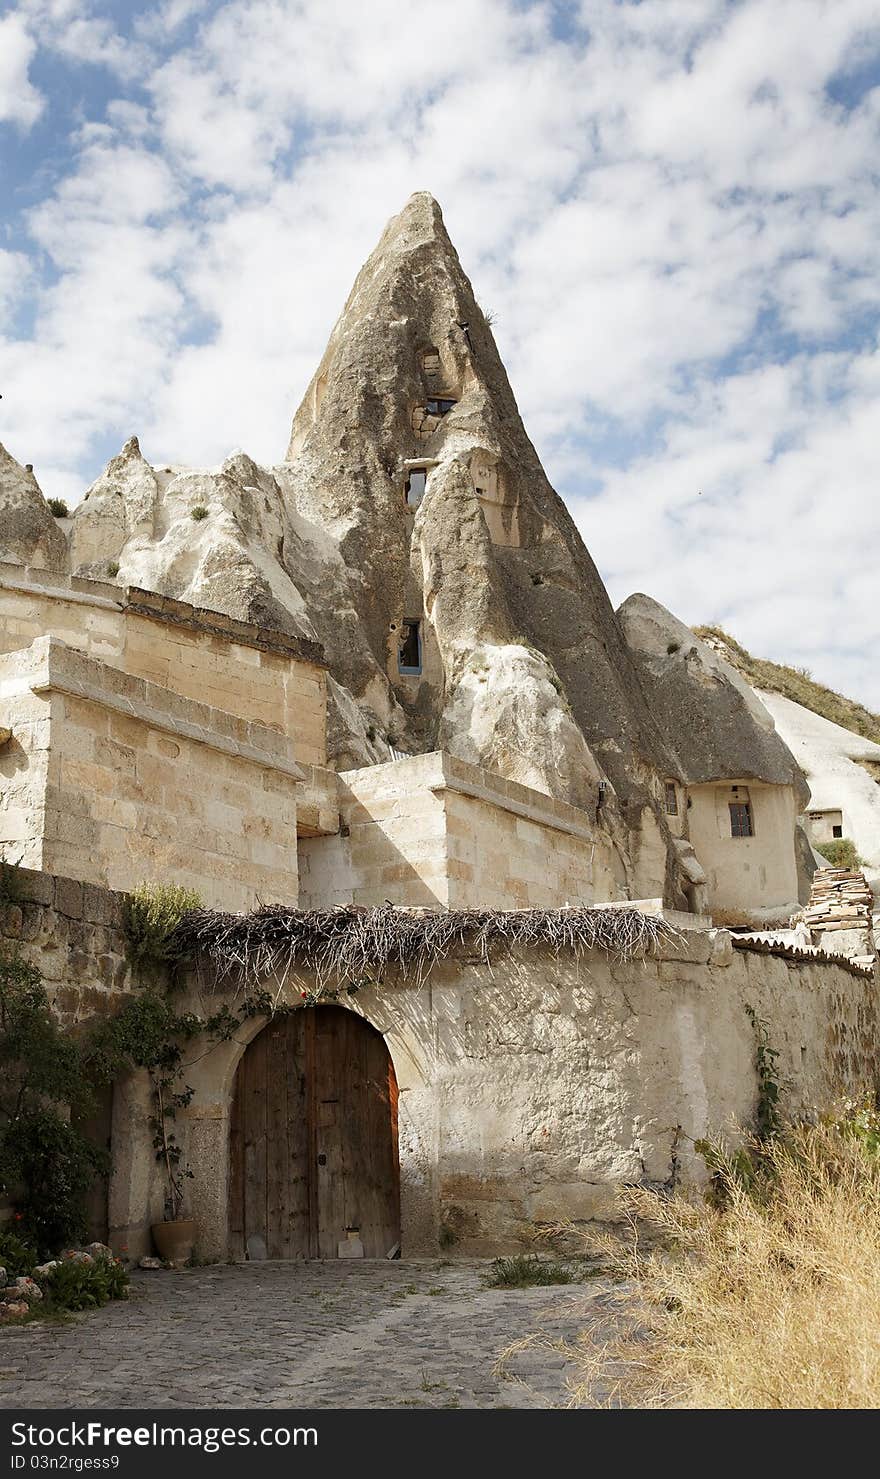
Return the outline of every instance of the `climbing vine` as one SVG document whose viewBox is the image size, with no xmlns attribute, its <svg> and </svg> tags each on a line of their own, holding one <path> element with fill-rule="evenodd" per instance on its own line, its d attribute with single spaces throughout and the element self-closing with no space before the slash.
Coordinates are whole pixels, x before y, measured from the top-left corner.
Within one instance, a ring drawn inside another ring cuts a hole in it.
<svg viewBox="0 0 880 1479">
<path fill-rule="evenodd" d="M 779 1051 L 772 1046 L 767 1022 L 760 1018 L 751 1004 L 745 1004 L 745 1010 L 752 1028 L 755 1046 L 754 1059 L 758 1088 L 754 1130 L 750 1142 L 730 1151 L 720 1139 L 700 1139 L 695 1142 L 695 1149 L 702 1157 L 710 1173 L 709 1199 L 721 1208 L 727 1204 L 731 1187 L 736 1185 L 748 1192 L 750 1196 L 760 1199 L 768 1195 L 777 1177 L 778 1163 L 770 1151 L 771 1145 L 783 1134 L 784 1125 L 779 1106 L 782 1083 L 778 1070 Z"/>
<path fill-rule="evenodd" d="M 755 1134 L 757 1139 L 763 1142 L 778 1136 L 782 1127 L 782 1119 L 779 1108 L 781 1085 L 778 1067 L 779 1051 L 771 1046 L 768 1024 L 758 1016 L 754 1008 L 746 1002 L 745 1010 L 753 1029 L 755 1041 L 755 1066 L 758 1082 L 758 1091 Z"/>
<path fill-rule="evenodd" d="M 90 1143 L 77 1127 L 76 1119 L 92 1105 L 81 1045 L 63 1030 L 52 1013 L 40 972 L 15 950 L 0 951 L 0 1187 L 12 1203 L 19 1234 L 44 1252 L 81 1240 L 85 1233 L 84 1199 L 96 1175 L 108 1169 L 106 1154 Z"/>
</svg>

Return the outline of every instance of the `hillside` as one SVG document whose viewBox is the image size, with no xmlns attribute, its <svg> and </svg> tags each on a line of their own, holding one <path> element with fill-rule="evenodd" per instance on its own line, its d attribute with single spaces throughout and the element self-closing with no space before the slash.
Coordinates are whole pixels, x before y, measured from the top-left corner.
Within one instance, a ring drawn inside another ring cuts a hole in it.
<svg viewBox="0 0 880 1479">
<path fill-rule="evenodd" d="M 812 679 L 807 673 L 789 666 L 754 657 L 733 638 L 719 627 L 704 626 L 692 628 L 696 635 L 716 648 L 741 674 L 754 687 L 778 693 L 846 729 L 880 744 L 880 717 L 860 704 L 837 693 Z"/>
</svg>

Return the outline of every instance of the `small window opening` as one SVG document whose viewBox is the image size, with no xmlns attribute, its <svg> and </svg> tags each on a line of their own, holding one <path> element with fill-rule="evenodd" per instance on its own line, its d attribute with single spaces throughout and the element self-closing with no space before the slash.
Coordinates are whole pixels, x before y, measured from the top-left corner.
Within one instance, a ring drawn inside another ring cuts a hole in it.
<svg viewBox="0 0 880 1479">
<path fill-rule="evenodd" d="M 833 838 L 843 838 L 843 830 L 842 823 L 840 826 L 836 824 L 832 826 L 832 832 Z"/>
<path fill-rule="evenodd" d="M 738 801 L 729 803 L 729 807 L 732 836 L 748 838 L 754 835 L 753 830 L 751 808 L 750 803 Z"/>
<path fill-rule="evenodd" d="M 422 669 L 421 622 L 414 620 L 405 620 L 401 627 L 401 634 L 398 652 L 398 668 L 400 673 L 404 675 L 421 675 Z"/>
<path fill-rule="evenodd" d="M 678 806 L 677 789 L 674 782 L 667 782 L 665 785 L 665 809 L 667 814 L 673 816 L 678 816 Z"/>
<path fill-rule="evenodd" d="M 425 408 L 428 415 L 439 416 L 444 416 L 450 412 L 456 404 L 455 400 L 444 398 L 432 398 L 427 400 Z"/>
<path fill-rule="evenodd" d="M 425 494 L 427 473 L 426 469 L 412 469 L 407 475 L 405 485 L 405 500 L 407 507 L 413 509 L 418 508 Z"/>
</svg>

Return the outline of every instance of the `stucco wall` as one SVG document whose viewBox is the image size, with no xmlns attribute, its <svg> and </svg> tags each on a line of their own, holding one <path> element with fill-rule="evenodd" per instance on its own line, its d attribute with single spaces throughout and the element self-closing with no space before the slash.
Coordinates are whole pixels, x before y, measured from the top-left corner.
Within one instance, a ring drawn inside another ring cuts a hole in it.
<svg viewBox="0 0 880 1479">
<path fill-rule="evenodd" d="M 798 1115 L 876 1083 L 880 1060 L 876 978 L 842 965 L 735 949 L 725 931 L 690 931 L 657 958 L 621 963 L 598 951 L 578 959 L 537 951 L 496 955 L 490 968 L 464 950 L 436 966 L 422 986 L 389 976 L 381 988 L 344 999 L 384 1034 L 399 1082 L 403 1254 L 432 1253 L 451 1236 L 451 1254 L 488 1253 L 525 1244 L 538 1223 L 614 1216 L 616 1187 L 625 1183 L 688 1184 L 705 1176 L 693 1139 L 751 1121 L 755 1110 L 754 1037 L 744 1006 L 754 1006 L 778 1051 L 785 1110 Z M 125 956 L 124 900 L 117 894 L 69 880 L 21 871 L 18 900 L 0 910 L 0 943 L 17 945 L 40 968 L 61 1019 L 73 1027 L 116 1009 L 134 985 Z M 254 1017 L 228 1042 L 207 1051 L 196 1041 L 185 1074 L 196 1095 L 177 1125 L 194 1178 L 188 1185 L 203 1256 L 225 1258 L 229 1110 L 237 1064 L 264 1022 Z M 162 1190 L 149 1141 L 147 1078 L 138 1074 L 116 1085 L 113 1104 L 113 1172 L 109 1196 L 112 1237 L 133 1255 L 150 1248 L 149 1224 L 162 1216 Z M 211 978 L 193 976 L 177 1004 L 203 1013 L 210 1004 Z M 266 983 L 293 1006 L 313 980 L 308 975 Z"/>
<path fill-rule="evenodd" d="M 144 880 L 181 883 L 199 890 L 205 902 L 217 908 L 247 908 L 260 899 L 295 903 L 297 892 L 296 791 L 300 772 L 289 760 L 289 740 L 281 733 L 239 720 L 90 659 L 45 636 L 26 649 L 0 657 L 0 722 L 13 731 L 0 753 L 0 850 L 26 866 L 117 889 L 129 889 Z"/>
<path fill-rule="evenodd" d="M 453 1254 L 485 1254 L 526 1245 L 537 1224 L 614 1217 L 616 1189 L 623 1183 L 686 1184 L 702 1181 L 706 1169 L 693 1149 L 694 1138 L 751 1123 L 757 1106 L 753 1032 L 744 1007 L 749 1003 L 766 1022 L 782 1078 L 791 1081 L 783 1106 L 797 1115 L 875 1082 L 878 1070 L 877 982 L 844 966 L 734 950 L 727 932 L 692 931 L 661 958 L 620 964 L 595 951 L 578 961 L 541 952 L 495 959 L 491 968 L 462 954 L 436 967 L 422 988 L 388 978 L 382 989 L 352 997 L 351 1004 L 385 1035 L 399 1082 L 403 1254 L 432 1253 L 451 1237 Z M 237 1062 L 261 1024 L 256 1020 L 187 1071 L 197 1095 L 182 1127 L 196 1176 L 190 1190 L 206 1256 L 224 1257 L 229 1109 Z M 161 1208 L 161 1186 L 153 1179 L 149 1214 L 120 1171 L 114 1205 L 117 1235 L 131 1242 Z M 132 1085 L 127 1099 L 119 1095 L 118 1115 L 136 1127 L 142 1086 Z M 309 976 L 268 984 L 293 1005 Z"/>
<path fill-rule="evenodd" d="M 35 638 L 50 633 L 68 645 L 136 677 L 144 678 L 203 704 L 280 731 L 294 741 L 296 759 L 305 765 L 326 765 L 326 671 L 315 659 L 318 646 L 152 593 L 0 564 L 0 653 L 28 647 Z"/>
<path fill-rule="evenodd" d="M 564 903 L 585 904 L 619 897 L 607 851 L 607 842 L 588 813 L 439 751 L 343 774 L 339 786 L 341 818 L 348 835 L 300 841 L 302 907 L 329 907 L 341 903 L 379 904 L 389 898 L 399 904 L 469 908 L 556 907 Z"/>
<path fill-rule="evenodd" d="M 796 909 L 798 904 L 797 858 L 792 843 L 797 814 L 794 791 L 792 786 L 764 785 L 745 779 L 688 787 L 688 834 L 698 858 L 707 875 L 710 911 L 738 911 L 748 916 L 759 916 L 764 911 Z M 755 829 L 753 837 L 732 837 L 728 803 L 744 798 L 747 791 Z"/>
</svg>

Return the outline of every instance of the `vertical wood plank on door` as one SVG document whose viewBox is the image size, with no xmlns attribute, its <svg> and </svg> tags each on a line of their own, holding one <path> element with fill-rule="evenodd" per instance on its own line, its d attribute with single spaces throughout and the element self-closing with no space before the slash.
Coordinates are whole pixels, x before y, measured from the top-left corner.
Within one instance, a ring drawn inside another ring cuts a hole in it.
<svg viewBox="0 0 880 1479">
<path fill-rule="evenodd" d="M 244 1070 L 243 1099 L 245 1135 L 244 1140 L 244 1211 L 245 1245 L 250 1237 L 259 1237 L 268 1249 L 267 1206 L 267 1039 L 265 1029 L 254 1041 L 242 1060 Z"/>
<path fill-rule="evenodd" d="M 343 1018 L 347 1015 L 342 1008 L 327 1007 L 313 1009 L 315 1017 L 315 1104 L 316 1146 L 315 1169 L 317 1193 L 317 1237 L 319 1257 L 334 1258 L 338 1255 L 338 1245 L 345 1235 L 346 1220 L 344 1147 L 343 1133 L 349 1129 L 344 1119 L 344 1102 L 346 1033 Z"/>
<path fill-rule="evenodd" d="M 245 1252 L 244 1163 L 244 1108 L 243 1103 L 244 1057 L 236 1073 L 230 1121 L 230 1143 L 228 1197 L 228 1255 L 235 1260 L 243 1260 Z"/>
<path fill-rule="evenodd" d="M 270 1258 L 335 1257 L 347 1227 L 358 1227 L 367 1257 L 385 1257 L 400 1237 L 397 1088 L 393 1067 L 383 1038 L 357 1015 L 339 1006 L 301 1008 L 268 1024 L 243 1054 L 236 1077 L 230 1128 L 229 1229 L 232 1256 L 243 1256 L 248 1238 L 261 1237 Z"/>
<path fill-rule="evenodd" d="M 309 1026 L 306 1011 L 298 1010 L 286 1018 L 286 1043 L 288 1178 L 287 1206 L 289 1257 L 306 1259 L 312 1256 L 310 1218 L 311 1145 L 310 1106 L 307 1073 L 306 1037 Z"/>
<path fill-rule="evenodd" d="M 288 1019 L 280 1017 L 269 1023 L 262 1034 L 266 1045 L 266 1074 L 267 1256 L 271 1259 L 287 1259 L 291 1257 L 288 1214 L 290 1191 L 290 1178 L 288 1128 Z"/>
<path fill-rule="evenodd" d="M 361 1139 L 363 1162 L 361 1182 L 364 1188 L 364 1215 L 368 1233 L 364 1248 L 366 1256 L 385 1257 L 400 1237 L 399 1214 L 399 1174 L 398 1165 L 396 1080 L 385 1043 L 377 1033 L 363 1038 L 365 1065 L 360 1120 L 363 1130 Z"/>
<path fill-rule="evenodd" d="M 316 1066 L 316 1015 L 314 1009 L 303 1009 L 303 1035 L 306 1085 L 305 1091 L 307 1161 L 307 1206 L 309 1258 L 319 1257 L 319 1230 L 317 1162 Z"/>
</svg>

